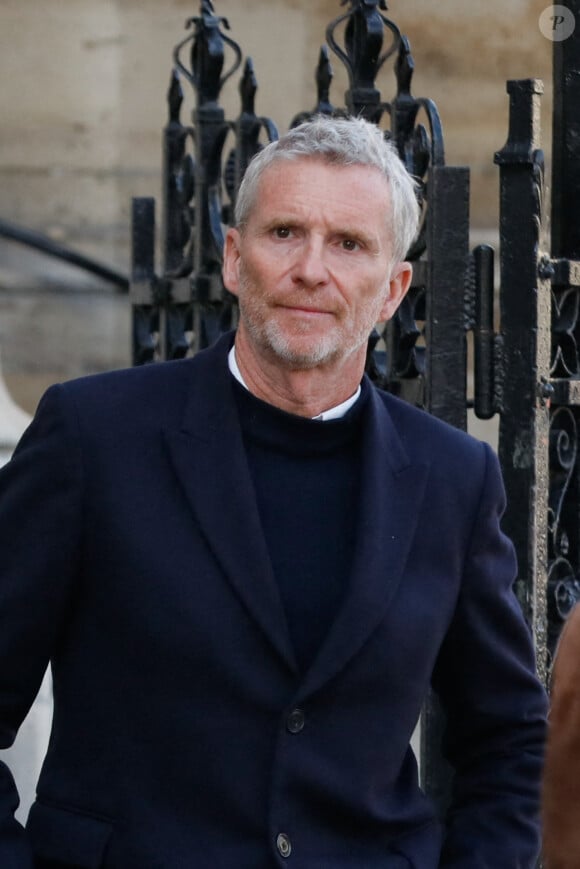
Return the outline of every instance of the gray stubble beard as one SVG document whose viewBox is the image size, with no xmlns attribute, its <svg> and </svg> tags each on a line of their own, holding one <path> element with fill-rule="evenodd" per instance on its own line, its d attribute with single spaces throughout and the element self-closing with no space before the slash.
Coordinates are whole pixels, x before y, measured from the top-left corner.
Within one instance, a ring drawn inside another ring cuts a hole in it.
<svg viewBox="0 0 580 869">
<path fill-rule="evenodd" d="M 357 351 L 367 342 L 374 323 L 363 334 L 362 330 L 356 335 L 350 347 L 346 349 L 340 342 L 341 334 L 330 334 L 313 340 L 313 346 L 306 352 L 297 352 L 291 347 L 292 339 L 286 336 L 275 321 L 260 317 L 260 311 L 254 316 L 255 309 L 252 311 L 252 305 L 245 306 L 241 298 L 251 296 L 252 290 L 247 275 L 242 272 L 240 276 L 240 317 L 254 343 L 276 358 L 295 370 L 306 370 L 341 359 L 345 359 Z M 304 323 L 303 332 L 307 334 L 308 326 Z M 248 308 L 252 313 L 248 314 Z"/>
</svg>

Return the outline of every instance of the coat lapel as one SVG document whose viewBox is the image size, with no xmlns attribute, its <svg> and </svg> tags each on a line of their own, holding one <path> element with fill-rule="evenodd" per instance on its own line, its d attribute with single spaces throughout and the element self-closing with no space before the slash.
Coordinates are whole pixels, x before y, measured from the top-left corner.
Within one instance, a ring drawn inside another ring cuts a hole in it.
<svg viewBox="0 0 580 869">
<path fill-rule="evenodd" d="M 378 394 L 372 390 L 362 449 L 361 484 L 357 540 L 350 585 L 342 605 L 321 649 L 307 675 L 300 693 L 305 695 L 314 691 L 337 674 L 359 650 L 383 618 L 398 588 L 415 531 L 420 503 L 423 497 L 427 474 L 427 466 L 410 462 L 385 406 Z"/>
<path fill-rule="evenodd" d="M 284 613 L 263 534 L 234 403 L 226 357 L 232 338 L 220 340 L 217 345 L 192 361 L 192 387 L 180 432 L 164 432 L 173 464 L 200 527 L 216 559 L 245 606 L 287 665 L 296 673 L 297 667 Z"/>
</svg>

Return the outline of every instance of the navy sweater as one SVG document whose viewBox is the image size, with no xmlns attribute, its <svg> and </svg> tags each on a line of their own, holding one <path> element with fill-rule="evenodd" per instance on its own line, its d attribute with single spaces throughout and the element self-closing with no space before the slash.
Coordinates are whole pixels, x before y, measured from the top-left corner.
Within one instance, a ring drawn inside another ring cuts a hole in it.
<svg viewBox="0 0 580 869">
<path fill-rule="evenodd" d="M 362 395 L 341 419 L 326 421 L 313 420 L 287 413 L 255 397 L 236 381 L 235 393 L 249 466 L 255 489 L 259 513 L 299 665 L 303 671 L 307 669 L 321 644 L 341 602 L 349 579 L 355 540 L 359 478 L 361 432 L 369 389 L 363 385 Z"/>
</svg>

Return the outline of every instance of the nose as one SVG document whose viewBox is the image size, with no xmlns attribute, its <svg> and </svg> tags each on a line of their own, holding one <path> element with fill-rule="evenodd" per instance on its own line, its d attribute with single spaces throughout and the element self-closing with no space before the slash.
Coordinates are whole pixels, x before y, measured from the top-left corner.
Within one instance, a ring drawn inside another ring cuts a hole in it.
<svg viewBox="0 0 580 869">
<path fill-rule="evenodd" d="M 292 270 L 292 277 L 295 282 L 307 288 L 315 289 L 327 283 L 329 275 L 324 253 L 324 246 L 322 242 L 312 238 L 305 239 L 296 254 L 296 258 Z"/>
</svg>

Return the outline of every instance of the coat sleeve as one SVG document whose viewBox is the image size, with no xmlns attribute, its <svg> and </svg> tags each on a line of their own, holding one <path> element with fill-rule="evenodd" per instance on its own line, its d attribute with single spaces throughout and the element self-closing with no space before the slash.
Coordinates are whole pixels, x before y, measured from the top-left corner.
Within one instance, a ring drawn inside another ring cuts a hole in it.
<svg viewBox="0 0 580 869">
<path fill-rule="evenodd" d="M 0 471 L 0 748 L 10 747 L 38 691 L 70 604 L 70 591 L 78 560 L 80 527 L 82 522 L 81 484 L 82 472 L 79 452 L 74 435 L 74 418 L 63 411 L 62 387 L 52 387 L 43 398 L 33 421 L 23 436 L 9 463 Z M 0 764 L 0 865 L 5 869 L 31 869 L 32 857 L 24 830 L 14 818 L 18 797 L 12 776 L 4 764 Z"/>
<path fill-rule="evenodd" d="M 547 711 L 547 695 L 536 675 L 532 637 L 512 588 L 517 570 L 513 546 L 501 530 L 500 521 L 505 505 L 505 493 L 496 455 L 485 444 L 485 474 L 463 569 L 462 584 L 455 613 L 440 654 L 432 683 L 442 703 L 446 720 L 444 752 L 455 770 L 441 867 L 448 869 L 531 869 L 535 866 L 540 846 L 539 796 Z"/>
<path fill-rule="evenodd" d="M 552 671 L 550 716 L 543 784 L 543 796 L 542 809 L 544 836 L 543 843 L 545 869 L 574 869 L 580 865 L 580 827 L 579 818 L 580 796 L 580 606 L 576 606 L 566 621 L 559 641 Z"/>
</svg>

